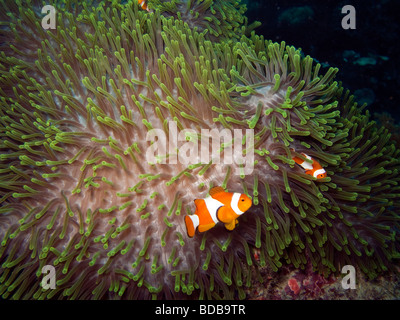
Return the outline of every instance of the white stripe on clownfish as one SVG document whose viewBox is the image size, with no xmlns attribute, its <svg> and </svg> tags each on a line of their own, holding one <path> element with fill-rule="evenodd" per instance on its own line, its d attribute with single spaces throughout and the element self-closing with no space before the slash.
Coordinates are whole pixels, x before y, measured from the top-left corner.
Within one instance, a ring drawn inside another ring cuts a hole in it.
<svg viewBox="0 0 400 320">
<path fill-rule="evenodd" d="M 323 169 L 317 169 L 319 170 L 315 170 L 313 173 L 313 176 L 316 178 L 321 178 L 322 175 L 325 175 L 326 177 L 326 171 Z"/>
<path fill-rule="evenodd" d="M 220 222 L 219 221 L 217 217 L 217 212 L 220 207 L 224 206 L 225 205 L 221 202 L 209 196 L 204 199 L 205 204 L 210 215 L 215 224 L 216 223 Z"/>
<path fill-rule="evenodd" d="M 306 161 L 304 161 L 301 163 L 297 162 L 299 165 L 303 167 L 303 169 L 308 170 L 312 170 L 313 168 L 313 164 L 310 163 Z M 311 157 L 304 153 L 301 153 L 303 156 L 309 160 L 313 161 L 313 159 Z"/>
<path fill-rule="evenodd" d="M 239 200 L 241 195 L 240 193 L 234 193 L 232 197 L 231 203 L 231 207 L 234 212 L 238 215 L 244 214 L 243 213 L 238 207 Z"/>
</svg>

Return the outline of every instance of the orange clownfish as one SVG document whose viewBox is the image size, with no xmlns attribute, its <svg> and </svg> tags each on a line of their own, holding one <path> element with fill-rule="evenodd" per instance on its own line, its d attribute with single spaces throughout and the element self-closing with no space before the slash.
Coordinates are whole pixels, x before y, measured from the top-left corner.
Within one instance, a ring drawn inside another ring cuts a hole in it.
<svg viewBox="0 0 400 320">
<path fill-rule="evenodd" d="M 147 4 L 147 1 L 145 0 L 138 0 L 139 5 L 143 8 L 142 9 L 149 11 Z"/>
<path fill-rule="evenodd" d="M 209 193 L 211 195 L 203 199 L 194 199 L 196 210 L 194 214 L 185 216 L 185 222 L 188 236 L 193 237 L 197 228 L 200 233 L 208 230 L 215 226 L 219 222 L 224 223 L 227 230 L 233 230 L 238 222 L 237 218 L 251 207 L 252 203 L 251 199 L 245 194 L 227 192 L 221 187 L 213 187 Z"/>
<path fill-rule="evenodd" d="M 304 169 L 306 174 L 310 175 L 318 179 L 326 178 L 327 174 L 325 170 L 318 161 L 309 156 L 304 153 L 301 153 L 304 157 L 312 161 L 312 164 L 295 156 L 292 159 Z"/>
</svg>

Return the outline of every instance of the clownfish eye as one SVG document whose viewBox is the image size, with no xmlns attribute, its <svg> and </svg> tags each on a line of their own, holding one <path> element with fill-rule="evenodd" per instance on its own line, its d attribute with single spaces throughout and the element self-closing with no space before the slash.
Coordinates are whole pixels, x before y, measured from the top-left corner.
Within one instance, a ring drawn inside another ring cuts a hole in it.
<svg viewBox="0 0 400 320">
<path fill-rule="evenodd" d="M 241 201 L 245 201 L 246 200 L 242 198 Z"/>
</svg>

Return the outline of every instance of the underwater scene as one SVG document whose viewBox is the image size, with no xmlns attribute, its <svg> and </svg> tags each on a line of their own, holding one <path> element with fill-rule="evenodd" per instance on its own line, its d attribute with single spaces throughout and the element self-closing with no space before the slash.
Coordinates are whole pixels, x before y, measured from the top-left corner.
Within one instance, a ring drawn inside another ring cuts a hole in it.
<svg viewBox="0 0 400 320">
<path fill-rule="evenodd" d="M 400 298 L 400 155 L 399 30 L 394 0 L 368 1 L 293 1 L 187 0 L 0 0 L 0 300 L 396 300 Z M 173 314 L 162 306 L 155 314 Z"/>
</svg>

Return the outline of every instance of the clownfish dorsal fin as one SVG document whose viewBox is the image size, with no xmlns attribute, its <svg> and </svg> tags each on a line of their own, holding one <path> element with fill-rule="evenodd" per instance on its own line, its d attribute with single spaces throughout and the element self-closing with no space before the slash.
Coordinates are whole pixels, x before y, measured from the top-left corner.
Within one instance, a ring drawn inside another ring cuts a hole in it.
<svg viewBox="0 0 400 320">
<path fill-rule="evenodd" d="M 212 197 L 217 194 L 220 193 L 224 193 L 225 191 L 222 187 L 218 186 L 211 188 L 209 192 L 210 196 Z"/>
<path fill-rule="evenodd" d="M 203 200 L 201 199 L 195 199 L 194 202 L 197 208 L 199 206 L 201 201 Z"/>
</svg>

